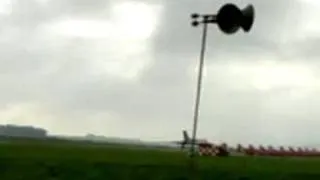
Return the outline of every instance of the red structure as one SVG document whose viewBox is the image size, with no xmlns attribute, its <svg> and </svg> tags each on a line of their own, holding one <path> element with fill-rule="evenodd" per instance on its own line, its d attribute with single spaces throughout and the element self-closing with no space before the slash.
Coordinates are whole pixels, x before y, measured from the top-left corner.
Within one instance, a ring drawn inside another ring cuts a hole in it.
<svg viewBox="0 0 320 180">
<path fill-rule="evenodd" d="M 240 144 L 238 144 L 236 148 L 228 148 L 228 144 L 224 143 L 220 145 L 216 145 L 209 143 L 205 143 L 207 144 L 200 144 L 199 147 L 199 151 L 200 155 L 211 156 L 216 156 L 218 152 L 219 147 L 224 147 L 222 148 L 230 149 L 230 151 L 235 151 L 235 153 L 250 156 L 268 156 L 289 157 L 320 157 L 320 151 L 314 148 L 312 149 L 305 148 L 299 147 L 295 148 L 291 147 L 286 148 L 282 146 L 278 147 L 280 148 L 275 148 L 272 146 L 265 147 L 261 145 L 257 148 L 252 145 L 248 145 L 247 148 Z M 234 153 L 230 152 L 230 156 Z"/>
</svg>

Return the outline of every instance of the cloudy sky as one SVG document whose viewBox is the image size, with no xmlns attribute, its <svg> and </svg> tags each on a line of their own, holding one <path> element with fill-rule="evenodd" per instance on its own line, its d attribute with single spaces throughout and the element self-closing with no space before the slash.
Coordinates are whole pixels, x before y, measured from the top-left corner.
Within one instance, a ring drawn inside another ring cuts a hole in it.
<svg viewBox="0 0 320 180">
<path fill-rule="evenodd" d="M 190 27 L 190 14 L 194 12 L 214 13 L 226 2 L 221 0 L 69 0 L 1 0 L 0 8 L 0 124 L 11 124 L 32 125 L 48 129 L 51 134 L 83 135 L 89 132 L 102 135 L 138 138 L 149 140 L 167 140 L 180 139 L 182 128 L 191 131 L 196 78 L 196 68 L 198 61 L 201 29 Z M 218 31 L 215 25 L 211 25 L 209 31 L 199 126 L 199 136 L 214 141 L 225 141 L 231 143 L 292 144 L 292 145 L 319 144 L 320 128 L 320 26 L 318 22 L 320 15 L 320 3 L 316 0 L 233 0 L 241 9 L 250 2 L 255 6 L 256 14 L 255 23 L 251 32 L 246 34 L 241 31 L 233 36 L 227 36 Z"/>
</svg>

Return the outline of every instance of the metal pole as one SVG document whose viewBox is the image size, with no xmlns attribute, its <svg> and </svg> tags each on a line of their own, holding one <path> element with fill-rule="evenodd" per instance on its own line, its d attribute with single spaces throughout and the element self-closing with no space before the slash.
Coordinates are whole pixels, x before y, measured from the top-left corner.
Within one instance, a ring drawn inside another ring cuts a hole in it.
<svg viewBox="0 0 320 180">
<path fill-rule="evenodd" d="M 196 92 L 195 104 L 194 111 L 193 125 L 192 138 L 191 152 L 191 156 L 192 158 L 195 154 L 195 145 L 198 121 L 199 114 L 200 100 L 201 90 L 203 71 L 204 59 L 206 43 L 207 33 L 207 23 L 203 23 L 203 29 L 201 45 L 201 49 L 199 62 L 198 73 L 197 85 Z"/>
</svg>

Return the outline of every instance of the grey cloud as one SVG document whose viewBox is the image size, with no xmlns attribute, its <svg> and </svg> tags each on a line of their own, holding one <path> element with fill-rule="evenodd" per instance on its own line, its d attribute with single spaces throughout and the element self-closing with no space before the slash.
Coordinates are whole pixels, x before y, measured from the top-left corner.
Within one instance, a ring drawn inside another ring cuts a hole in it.
<svg viewBox="0 0 320 180">
<path fill-rule="evenodd" d="M 29 25 L 38 25 L 39 22 L 45 22 L 51 18 L 55 18 L 63 16 L 84 16 L 89 17 L 93 15 L 102 15 L 108 13 L 109 9 L 110 1 L 97 0 L 93 2 L 86 0 L 75 0 L 65 1 L 61 0 L 53 1 L 47 1 L 39 4 L 39 1 L 33 0 L 26 2 L 22 0 L 14 0 L 13 3 L 12 13 L 9 18 L 13 19 L 9 22 L 25 23 Z"/>
<path fill-rule="evenodd" d="M 319 52 L 320 42 L 320 37 L 316 35 L 312 35 L 314 36 L 303 38 L 293 42 L 292 45 L 291 45 L 294 51 L 290 51 L 296 56 L 305 58 L 302 60 L 304 61 L 318 61 L 318 58 L 320 54 Z"/>
<path fill-rule="evenodd" d="M 314 137 L 319 134 L 316 128 L 319 121 L 317 120 L 319 116 L 318 111 L 314 109 L 317 105 L 319 99 L 314 96 L 316 94 L 308 94 L 307 98 L 299 99 L 293 98 L 288 91 L 281 92 L 277 91 L 261 92 L 252 90 L 250 91 L 242 91 L 222 90 L 217 87 L 205 92 L 203 98 L 200 128 L 199 133 L 204 137 L 209 137 L 217 141 L 226 141 L 234 144 L 238 143 L 255 144 L 270 144 L 279 145 L 283 144 L 288 145 L 292 144 L 299 145 L 306 145 L 309 143 L 316 143 L 317 141 Z M 313 128 L 309 127 L 313 124 Z"/>
<path fill-rule="evenodd" d="M 51 108 L 63 109 L 68 112 L 99 112 L 105 110 L 119 114 L 131 121 L 142 121 L 138 119 L 155 119 L 150 121 L 166 119 L 173 119 L 181 114 L 185 108 L 183 105 L 185 101 L 183 95 L 179 90 L 184 89 L 183 84 L 179 89 L 174 88 L 168 89 L 169 88 L 160 82 L 171 82 L 172 78 L 180 76 L 168 76 L 167 80 L 153 78 L 151 81 L 155 82 L 156 87 L 148 87 L 144 86 L 144 80 L 141 80 L 141 84 L 133 84 L 124 80 L 109 77 L 109 78 L 98 77 L 90 75 L 90 53 L 92 52 L 91 41 L 81 39 L 67 40 L 59 40 L 59 44 L 55 45 L 51 39 L 41 38 L 34 38 L 33 41 L 27 41 L 21 44 L 21 48 L 19 49 L 8 47 L 7 56 L 3 52 L 3 57 L 6 57 L 6 61 L 3 61 L 2 72 L 9 71 L 7 76 L 3 76 L 2 85 L 7 88 L 2 89 L 8 96 L 2 100 L 3 103 L 7 102 L 26 101 L 44 101 L 52 104 Z M 31 51 L 23 51 L 31 44 L 36 44 Z M 154 117 L 158 110 L 167 113 L 160 113 L 156 118 Z M 175 107 L 182 107 L 175 109 L 171 108 L 172 103 L 176 103 Z M 105 59 L 114 58 L 115 57 L 110 56 Z M 170 87 L 177 84 L 169 84 Z M 21 51 L 24 55 L 19 54 Z M 47 72 L 51 69 L 52 72 Z"/>
<path fill-rule="evenodd" d="M 221 54 L 235 54 L 255 53 L 257 54 L 265 52 L 278 51 L 279 45 L 277 44 L 283 35 L 284 34 L 288 33 L 295 24 L 300 21 L 298 14 L 302 11 L 300 7 L 301 4 L 296 1 L 290 1 L 283 0 L 279 1 L 241 1 L 241 4 L 237 1 L 231 1 L 243 9 L 247 3 L 251 3 L 255 6 L 256 16 L 252 31 L 249 35 L 242 32 L 232 36 L 226 36 L 219 32 L 218 28 L 212 26 L 208 34 L 208 52 L 209 56 L 215 56 Z M 184 3 L 173 1 L 167 1 L 165 4 L 165 9 L 164 16 L 161 21 L 161 26 L 165 28 L 155 37 L 154 46 L 157 52 L 169 53 L 173 55 L 176 54 L 182 54 L 187 55 L 198 53 L 200 42 L 200 34 L 201 30 L 190 27 L 190 14 L 194 12 L 205 13 L 217 12 L 217 10 L 226 2 L 218 1 L 202 1 L 202 3 L 191 1 L 184 1 Z M 295 21 L 290 20 L 295 19 Z"/>
</svg>

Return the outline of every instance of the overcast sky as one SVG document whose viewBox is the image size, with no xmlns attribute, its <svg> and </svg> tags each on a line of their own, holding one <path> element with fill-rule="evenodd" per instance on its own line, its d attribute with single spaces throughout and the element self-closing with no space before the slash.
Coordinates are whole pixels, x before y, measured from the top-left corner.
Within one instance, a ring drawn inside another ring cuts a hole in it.
<svg viewBox="0 0 320 180">
<path fill-rule="evenodd" d="M 200 46 L 201 29 L 190 27 L 190 14 L 194 12 L 207 13 L 214 13 L 226 2 L 221 0 L 94 0 L 1 0 L 0 8 L 0 124 L 8 124 L 32 125 L 45 128 L 52 134 L 84 135 L 89 132 L 102 135 L 138 138 L 149 140 L 175 140 L 181 138 L 181 129 L 187 129 L 191 133 L 196 77 L 195 69 L 198 62 Z M 210 25 L 206 58 L 198 136 L 213 141 L 222 141 L 233 143 L 312 145 L 320 144 L 320 50 L 320 3 L 316 0 L 233 0 L 241 9 L 250 2 L 255 6 L 256 16 L 255 23 L 251 32 L 246 34 L 241 31 L 232 36 L 227 36 L 218 31 L 215 25 Z"/>
</svg>

